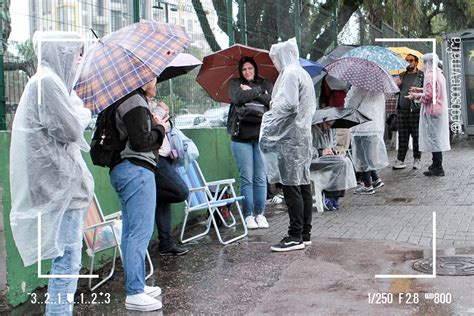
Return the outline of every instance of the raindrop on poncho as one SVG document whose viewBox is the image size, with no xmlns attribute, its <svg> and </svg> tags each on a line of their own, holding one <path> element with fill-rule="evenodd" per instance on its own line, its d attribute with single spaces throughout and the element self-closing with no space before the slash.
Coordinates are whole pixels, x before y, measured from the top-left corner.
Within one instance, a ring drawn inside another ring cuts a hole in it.
<svg viewBox="0 0 474 316">
<path fill-rule="evenodd" d="M 10 219 L 12 231 L 15 242 L 25 266 L 35 263 L 38 258 L 37 236 L 38 232 L 38 214 L 42 213 L 41 240 L 41 260 L 61 256 L 64 251 L 64 245 L 58 238 L 58 224 L 66 211 L 73 209 L 86 211 L 91 201 L 93 193 L 93 179 L 82 157 L 81 150 L 86 152 L 89 148 L 83 134 L 91 116 L 90 111 L 82 106 L 82 102 L 72 90 L 78 58 L 83 45 L 78 34 L 65 32 L 36 32 L 33 38 L 36 53 L 40 56 L 41 64 L 37 72 L 28 82 L 22 96 L 13 122 L 10 152 L 10 178 L 12 205 Z M 82 247 L 82 241 L 79 236 L 78 247 Z"/>
<path fill-rule="evenodd" d="M 293 38 L 285 42 L 272 45 L 270 55 L 280 74 L 276 82 L 272 94 L 271 109 L 263 115 L 260 136 L 260 145 L 263 155 L 263 159 L 269 183 L 279 183 L 292 186 L 310 184 L 309 168 L 313 154 L 311 128 L 313 114 L 316 108 L 316 101 L 314 87 L 310 76 L 299 64 L 299 55 L 296 40 Z"/>
</svg>

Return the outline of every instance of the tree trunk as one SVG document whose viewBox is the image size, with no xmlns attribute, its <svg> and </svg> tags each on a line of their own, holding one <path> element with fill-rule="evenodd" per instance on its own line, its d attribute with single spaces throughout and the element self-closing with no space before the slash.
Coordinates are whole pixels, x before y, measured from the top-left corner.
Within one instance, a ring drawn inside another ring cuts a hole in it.
<svg viewBox="0 0 474 316">
<path fill-rule="evenodd" d="M 204 34 L 205 38 L 213 52 L 215 52 L 221 50 L 221 48 L 216 39 L 209 24 L 207 17 L 200 0 L 192 0 L 192 3 L 195 11 L 198 17 L 202 30 Z"/>
</svg>

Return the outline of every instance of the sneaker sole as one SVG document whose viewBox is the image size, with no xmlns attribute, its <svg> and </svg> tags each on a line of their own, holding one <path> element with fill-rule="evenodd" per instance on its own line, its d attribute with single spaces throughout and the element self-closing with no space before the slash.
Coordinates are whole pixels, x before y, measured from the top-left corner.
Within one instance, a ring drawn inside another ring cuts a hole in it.
<svg viewBox="0 0 474 316">
<path fill-rule="evenodd" d="M 268 229 L 269 227 L 269 225 L 265 225 L 267 226 L 258 226 L 259 229 Z"/>
<path fill-rule="evenodd" d="M 306 246 L 311 246 L 312 245 L 312 241 L 305 241 L 302 243 Z"/>
<path fill-rule="evenodd" d="M 189 251 L 188 249 L 187 251 L 178 253 L 161 253 L 160 251 L 160 256 L 182 256 L 188 253 Z"/>
<path fill-rule="evenodd" d="M 300 250 L 305 248 L 305 247 L 304 243 L 301 244 L 285 248 L 273 247 L 272 245 L 271 249 L 272 251 L 277 252 L 286 252 L 296 250 Z"/>
<path fill-rule="evenodd" d="M 378 186 L 374 186 L 374 190 L 377 189 L 384 187 L 385 184 L 384 183 Z"/>
<path fill-rule="evenodd" d="M 162 304 L 161 302 L 155 304 L 143 306 L 144 305 L 137 305 L 133 304 L 125 303 L 125 308 L 128 310 L 142 311 L 146 312 L 149 311 L 153 311 L 157 310 L 162 309 Z"/>
<path fill-rule="evenodd" d="M 396 166 L 398 167 L 393 166 L 392 169 L 394 170 L 405 169 L 406 168 L 406 164 L 405 166 Z"/>
</svg>

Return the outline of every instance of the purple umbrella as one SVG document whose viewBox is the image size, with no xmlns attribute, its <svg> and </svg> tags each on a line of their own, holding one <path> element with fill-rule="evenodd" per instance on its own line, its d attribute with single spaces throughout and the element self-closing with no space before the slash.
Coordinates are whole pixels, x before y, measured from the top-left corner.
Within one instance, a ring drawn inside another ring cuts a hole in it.
<svg viewBox="0 0 474 316">
<path fill-rule="evenodd" d="M 202 62 L 191 54 L 183 53 L 179 53 L 172 61 L 157 78 L 157 82 L 162 82 L 169 79 L 185 74 L 189 72 L 193 69 L 202 64 Z"/>
<path fill-rule="evenodd" d="M 340 80 L 346 81 L 352 85 L 366 90 L 387 93 L 395 93 L 399 92 L 399 88 L 395 83 L 390 75 L 382 68 L 375 63 L 368 60 L 354 57 L 346 57 L 338 60 L 326 66 L 328 74 Z"/>
</svg>

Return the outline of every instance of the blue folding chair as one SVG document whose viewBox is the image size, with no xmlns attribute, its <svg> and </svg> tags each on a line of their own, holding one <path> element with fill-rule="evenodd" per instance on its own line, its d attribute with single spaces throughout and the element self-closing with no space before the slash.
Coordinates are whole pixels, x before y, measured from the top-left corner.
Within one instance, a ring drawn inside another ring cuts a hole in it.
<svg viewBox="0 0 474 316">
<path fill-rule="evenodd" d="M 236 179 L 227 179 L 210 182 L 206 182 L 197 161 L 192 161 L 187 167 L 181 166 L 176 169 L 178 173 L 187 185 L 189 189 L 190 193 L 185 203 L 185 215 L 181 232 L 181 242 L 184 243 L 203 237 L 210 232 L 211 226 L 214 226 L 219 241 L 223 244 L 229 244 L 246 236 L 248 232 L 244 220 L 243 214 L 239 203 L 245 197 L 236 195 L 233 185 Z M 242 234 L 225 241 L 223 239 L 217 223 L 215 215 L 217 214 L 225 227 L 229 228 L 236 227 L 237 221 L 229 207 L 230 223 L 225 219 L 219 211 L 219 207 L 235 205 L 244 230 Z M 205 231 L 193 236 L 186 238 L 184 236 L 189 216 L 191 212 L 201 212 L 206 210 L 209 215 L 207 222 Z"/>
</svg>

